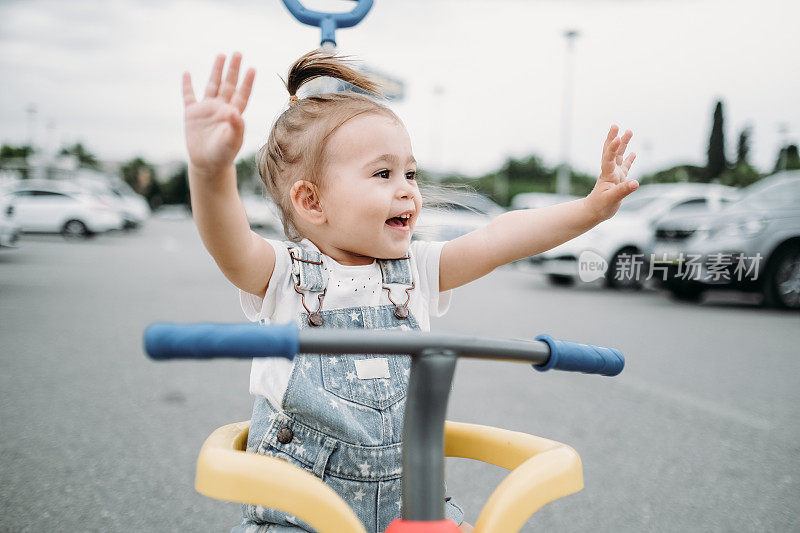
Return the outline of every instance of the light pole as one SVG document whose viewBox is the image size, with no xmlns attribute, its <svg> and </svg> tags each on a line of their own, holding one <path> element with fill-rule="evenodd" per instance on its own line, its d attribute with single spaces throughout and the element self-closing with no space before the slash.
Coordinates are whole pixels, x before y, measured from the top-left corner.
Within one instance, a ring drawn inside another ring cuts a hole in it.
<svg viewBox="0 0 800 533">
<path fill-rule="evenodd" d="M 577 30 L 571 29 L 565 31 L 563 35 L 566 39 L 567 45 L 565 60 L 564 85 L 564 95 L 562 103 L 561 152 L 561 163 L 558 169 L 556 184 L 556 192 L 559 194 L 570 194 L 570 179 L 571 173 L 569 161 L 570 153 L 571 128 L 572 114 L 572 82 L 574 58 L 573 54 L 574 46 L 574 41 L 580 34 Z"/>
</svg>

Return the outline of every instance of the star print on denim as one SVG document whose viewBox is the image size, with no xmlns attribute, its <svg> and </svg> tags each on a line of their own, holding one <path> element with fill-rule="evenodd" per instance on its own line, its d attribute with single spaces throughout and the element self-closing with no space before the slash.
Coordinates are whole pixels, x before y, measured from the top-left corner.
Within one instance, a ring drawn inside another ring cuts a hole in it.
<svg viewBox="0 0 800 533">
<path fill-rule="evenodd" d="M 274 453 L 317 475 L 349 503 L 368 531 L 383 531 L 400 513 L 402 418 L 411 357 L 389 357 L 384 372 L 368 372 L 361 377 L 356 370 L 355 361 L 387 357 L 380 354 L 309 354 L 298 359 L 279 405 L 259 402 L 254 410 L 254 421 L 261 409 L 276 409 L 279 417 L 271 425 L 264 423 L 266 416 L 252 427 L 267 427 L 271 436 L 287 425 L 291 426 L 295 439 L 287 447 L 256 433 L 252 438 L 269 443 L 260 453 Z M 396 307 L 373 293 L 374 305 L 355 307 L 322 306 L 320 313 L 325 328 L 393 330 L 397 331 L 420 330 L 419 321 L 412 311 L 404 320 L 395 315 Z M 328 275 L 315 257 L 302 256 L 310 262 L 292 261 L 307 274 L 301 281 L 308 282 L 299 288 L 306 293 L 306 302 L 316 301 L 325 288 Z M 411 263 L 406 260 L 383 260 L 390 265 L 380 264 L 382 282 L 411 286 Z M 293 526 L 285 513 L 272 509 L 253 517 L 252 506 L 245 506 L 245 524 Z M 296 322 L 301 329 L 313 328 L 305 311 L 299 311 Z M 459 515 L 451 511 L 447 515 L 458 521 Z M 360 283 L 357 287 L 360 296 L 364 284 Z"/>
</svg>

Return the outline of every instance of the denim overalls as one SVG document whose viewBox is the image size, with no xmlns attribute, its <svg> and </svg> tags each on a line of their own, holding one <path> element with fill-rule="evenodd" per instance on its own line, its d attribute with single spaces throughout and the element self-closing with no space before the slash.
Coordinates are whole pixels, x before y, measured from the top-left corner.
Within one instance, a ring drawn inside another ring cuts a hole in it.
<svg viewBox="0 0 800 533">
<path fill-rule="evenodd" d="M 295 360 L 280 410 L 275 410 L 263 396 L 255 399 L 247 447 L 248 452 L 279 457 L 307 470 L 320 478 L 350 505 L 369 533 L 382 533 L 393 519 L 400 518 L 402 481 L 401 441 L 406 392 L 410 369 L 410 357 L 363 354 L 324 356 L 317 354 L 298 354 Z M 328 281 L 319 252 L 290 243 L 293 281 L 304 310 L 299 313 L 299 328 L 326 327 L 346 329 L 420 330 L 416 318 L 406 306 L 415 287 L 408 258 L 377 261 L 381 269 L 383 290 L 389 289 L 390 304 L 373 307 L 355 307 L 325 310 L 324 296 Z M 260 506 L 243 505 L 243 522 L 232 529 L 230 533 L 295 533 L 314 530 L 306 523 L 284 512 Z M 445 503 L 445 516 L 460 524 L 464 513 L 448 496 Z"/>
</svg>

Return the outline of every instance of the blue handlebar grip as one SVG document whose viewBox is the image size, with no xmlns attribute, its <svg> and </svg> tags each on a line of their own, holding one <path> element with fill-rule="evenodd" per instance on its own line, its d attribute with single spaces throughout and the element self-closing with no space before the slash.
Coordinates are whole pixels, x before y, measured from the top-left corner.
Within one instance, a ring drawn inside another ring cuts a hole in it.
<svg viewBox="0 0 800 533">
<path fill-rule="evenodd" d="M 299 350 L 298 327 L 292 323 L 283 325 L 237 324 L 217 324 L 211 323 L 189 324 L 155 323 L 147 327 L 144 334 L 144 342 L 145 350 L 149 357 L 156 360 L 177 359 L 245 358 L 264 357 L 284 357 L 292 360 Z"/>
<path fill-rule="evenodd" d="M 618 349 L 608 348 L 554 339 L 548 335 L 539 335 L 535 339 L 547 343 L 550 348 L 550 358 L 542 365 L 532 365 L 536 370 L 543 371 L 554 369 L 612 376 L 618 375 L 624 368 L 624 357 Z"/>
</svg>

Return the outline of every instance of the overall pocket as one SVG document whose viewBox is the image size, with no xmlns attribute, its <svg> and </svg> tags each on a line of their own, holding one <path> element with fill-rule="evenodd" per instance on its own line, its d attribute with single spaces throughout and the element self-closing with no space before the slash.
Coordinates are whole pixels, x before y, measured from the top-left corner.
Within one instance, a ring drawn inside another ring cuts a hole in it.
<svg viewBox="0 0 800 533">
<path fill-rule="evenodd" d="M 320 356 L 323 386 L 325 390 L 345 400 L 364 406 L 376 409 L 385 409 L 405 398 L 410 370 L 410 356 L 402 355 L 358 354 L 346 354 L 334 355 L 326 354 Z M 394 306 L 382 306 L 377 308 L 347 308 L 324 311 L 320 313 L 324 320 L 322 328 L 353 329 L 408 330 L 418 330 L 419 326 L 412 314 L 402 321 L 393 316 Z M 301 315 L 301 329 L 307 329 L 307 313 Z M 369 363 L 359 363 L 368 359 Z"/>
</svg>

